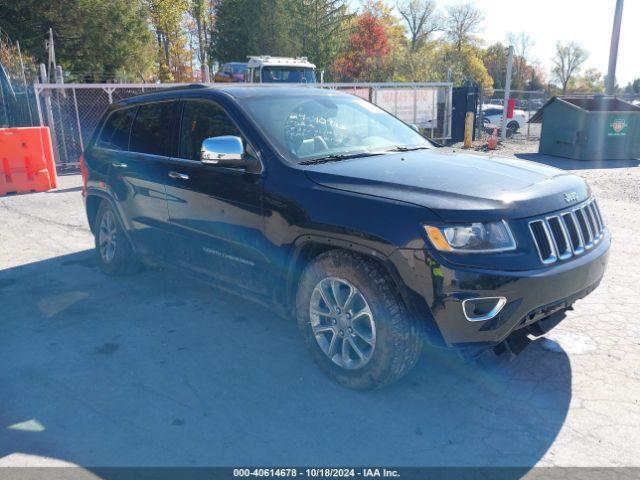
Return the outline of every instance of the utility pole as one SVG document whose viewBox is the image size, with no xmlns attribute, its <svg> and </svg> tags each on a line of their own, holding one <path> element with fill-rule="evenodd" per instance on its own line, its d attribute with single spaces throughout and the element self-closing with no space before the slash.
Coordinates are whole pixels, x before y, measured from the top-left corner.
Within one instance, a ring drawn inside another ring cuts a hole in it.
<svg viewBox="0 0 640 480">
<path fill-rule="evenodd" d="M 501 129 L 501 134 L 500 139 L 504 142 L 506 138 L 507 126 L 507 111 L 510 95 L 511 81 L 513 61 L 514 47 L 510 44 L 508 52 L 508 59 L 506 76 L 505 83 L 505 87 L 503 109 L 503 113 L 501 118 L 502 122 Z"/>
<path fill-rule="evenodd" d="M 606 95 L 613 95 L 615 88 L 615 78 L 617 62 L 618 50 L 620 35 L 622 16 L 624 0 L 617 0 L 614 18 L 611 41 L 609 58 L 608 71 L 606 82 Z"/>
</svg>

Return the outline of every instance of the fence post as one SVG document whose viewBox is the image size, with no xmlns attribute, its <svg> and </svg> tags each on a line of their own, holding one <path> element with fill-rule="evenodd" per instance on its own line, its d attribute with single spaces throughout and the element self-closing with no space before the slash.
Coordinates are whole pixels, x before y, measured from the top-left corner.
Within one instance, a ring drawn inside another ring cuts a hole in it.
<svg viewBox="0 0 640 480">
<path fill-rule="evenodd" d="M 418 90 L 416 86 L 414 86 L 413 89 L 413 94 L 414 92 L 413 99 L 413 123 L 416 124 L 417 122 L 417 100 Z"/>
<path fill-rule="evenodd" d="M 39 126 L 44 126 L 42 112 L 39 95 L 40 95 L 40 89 L 38 84 L 34 84 L 34 90 L 38 115 L 39 121 Z"/>
<path fill-rule="evenodd" d="M 83 153 L 84 151 L 84 145 L 81 125 L 80 123 L 78 107 L 76 93 L 76 89 L 72 87 L 72 92 L 73 96 L 75 111 L 77 123 L 78 132 L 81 150 Z"/>
<path fill-rule="evenodd" d="M 57 156 L 56 164 L 61 164 L 61 159 L 58 142 L 57 135 L 57 130 L 53 118 L 53 113 L 51 99 L 51 90 L 46 88 L 43 92 L 45 96 L 45 104 L 47 119 L 47 123 L 51 134 L 54 152 L 54 156 Z"/>
<path fill-rule="evenodd" d="M 484 103 L 484 88 L 481 84 L 479 88 L 478 108 L 479 112 L 478 119 L 476 127 L 478 131 L 477 138 L 482 140 L 484 136 L 484 111 L 483 107 Z"/>
<path fill-rule="evenodd" d="M 510 96 L 510 89 L 511 83 L 512 69 L 514 50 L 513 46 L 511 45 L 508 50 L 508 55 L 507 70 L 506 74 L 504 96 L 503 107 L 503 111 L 501 119 L 501 140 L 503 143 L 506 139 L 507 131 L 507 111 L 508 103 Z"/>
<path fill-rule="evenodd" d="M 433 140 L 435 131 L 434 126 L 434 119 L 437 119 L 437 90 L 436 89 L 432 89 L 432 114 L 430 124 L 431 122 L 431 137 Z M 443 118 L 443 122 L 447 119 Z M 436 121 L 436 128 L 437 126 L 437 120 Z"/>
</svg>

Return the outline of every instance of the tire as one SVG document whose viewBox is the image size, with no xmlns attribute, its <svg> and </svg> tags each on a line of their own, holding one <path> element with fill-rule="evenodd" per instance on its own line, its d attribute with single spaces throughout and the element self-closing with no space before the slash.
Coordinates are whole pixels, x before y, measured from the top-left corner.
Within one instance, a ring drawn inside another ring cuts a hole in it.
<svg viewBox="0 0 640 480">
<path fill-rule="evenodd" d="M 512 121 L 507 124 L 507 129 L 511 131 L 512 135 L 516 133 L 517 133 L 520 128 L 520 127 L 519 123 L 515 121 Z"/>
<path fill-rule="evenodd" d="M 132 274 L 140 270 L 141 265 L 128 239 L 125 234 L 118 217 L 111 206 L 108 201 L 102 201 L 99 207 L 96 215 L 94 233 L 96 256 L 101 270 L 106 274 L 116 276 Z M 108 248 L 106 242 L 107 237 L 111 238 L 111 242 L 107 242 L 113 245 L 113 249 Z"/>
<path fill-rule="evenodd" d="M 296 308 L 298 325 L 314 360 L 327 375 L 345 387 L 361 390 L 376 389 L 393 383 L 408 373 L 416 363 L 422 351 L 422 340 L 417 323 L 408 314 L 404 303 L 396 292 L 391 279 L 377 262 L 366 257 L 342 250 L 332 250 L 321 255 L 308 265 L 302 275 L 296 298 Z M 312 314 L 311 309 L 329 312 L 322 291 L 328 295 L 334 285 L 338 285 L 340 303 L 345 306 L 344 301 L 355 288 L 351 307 L 337 314 L 325 315 Z M 341 344 L 338 348 L 343 351 L 347 342 L 347 359 L 339 353 L 331 357 L 331 340 L 335 337 Z M 356 354 L 354 343 L 367 360 Z M 347 318 L 351 313 L 355 316 L 351 320 Z M 367 309 L 362 306 L 369 307 L 368 313 L 362 314 Z"/>
</svg>

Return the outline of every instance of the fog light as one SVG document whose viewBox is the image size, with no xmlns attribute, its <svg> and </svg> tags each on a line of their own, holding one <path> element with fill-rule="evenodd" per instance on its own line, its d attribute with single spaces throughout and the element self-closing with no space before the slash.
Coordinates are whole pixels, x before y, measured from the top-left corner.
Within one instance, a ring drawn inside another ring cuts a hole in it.
<svg viewBox="0 0 640 480">
<path fill-rule="evenodd" d="M 462 302 L 462 307 L 466 320 L 473 322 L 484 321 L 489 320 L 497 316 L 505 305 L 507 301 L 505 297 L 479 297 L 467 299 Z"/>
</svg>

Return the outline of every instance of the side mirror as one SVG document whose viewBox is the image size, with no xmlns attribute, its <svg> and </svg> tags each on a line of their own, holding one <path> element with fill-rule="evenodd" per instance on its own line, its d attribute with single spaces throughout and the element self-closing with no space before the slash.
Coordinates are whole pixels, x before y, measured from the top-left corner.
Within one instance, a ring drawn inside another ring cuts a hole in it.
<svg viewBox="0 0 640 480">
<path fill-rule="evenodd" d="M 219 136 L 205 139 L 202 144 L 200 158 L 202 163 L 207 164 L 228 167 L 234 167 L 243 166 L 245 162 L 243 158 L 244 150 L 242 139 L 236 136 Z"/>
</svg>

